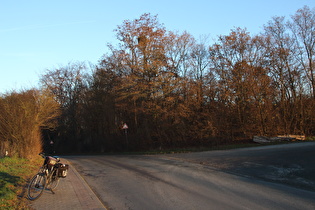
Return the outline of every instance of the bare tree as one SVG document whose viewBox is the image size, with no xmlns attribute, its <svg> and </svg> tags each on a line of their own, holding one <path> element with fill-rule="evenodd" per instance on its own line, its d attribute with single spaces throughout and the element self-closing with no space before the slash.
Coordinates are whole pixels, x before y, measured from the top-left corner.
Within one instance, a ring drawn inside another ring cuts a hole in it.
<svg viewBox="0 0 315 210">
<path fill-rule="evenodd" d="M 288 23 L 293 33 L 296 38 L 296 42 L 298 46 L 298 54 L 301 66 L 302 66 L 305 72 L 305 76 L 310 83 L 310 92 L 315 99 L 315 40 L 315 8 L 311 10 L 308 6 L 304 6 L 303 8 L 298 10 L 295 15 L 292 16 L 292 22 Z"/>
<path fill-rule="evenodd" d="M 56 147 L 59 147 L 59 151 L 61 149 L 71 148 L 76 150 L 80 150 L 83 146 L 84 142 L 82 138 L 82 134 L 83 130 L 82 125 L 82 121 L 83 121 L 81 113 L 85 102 L 85 94 L 87 90 L 88 84 L 87 76 L 88 66 L 84 63 L 79 62 L 75 63 L 70 63 L 67 65 L 56 69 L 48 70 L 42 75 L 41 79 L 41 83 L 44 89 L 47 89 L 55 98 L 61 106 L 62 114 L 59 119 L 59 124 L 57 138 L 55 142 Z"/>
</svg>

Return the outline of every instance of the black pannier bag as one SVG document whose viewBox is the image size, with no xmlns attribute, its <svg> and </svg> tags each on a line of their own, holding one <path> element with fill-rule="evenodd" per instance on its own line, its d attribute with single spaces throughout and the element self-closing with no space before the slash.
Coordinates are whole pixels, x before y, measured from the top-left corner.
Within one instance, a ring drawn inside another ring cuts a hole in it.
<svg viewBox="0 0 315 210">
<path fill-rule="evenodd" d="M 65 178 L 67 176 L 68 172 L 69 165 L 67 164 L 60 164 L 58 167 L 57 173 L 58 177 Z"/>
</svg>

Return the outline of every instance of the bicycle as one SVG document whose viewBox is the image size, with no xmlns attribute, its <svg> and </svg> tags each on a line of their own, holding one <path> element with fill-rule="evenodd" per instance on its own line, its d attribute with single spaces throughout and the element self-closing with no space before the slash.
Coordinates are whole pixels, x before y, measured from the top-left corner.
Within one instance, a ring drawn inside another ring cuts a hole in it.
<svg viewBox="0 0 315 210">
<path fill-rule="evenodd" d="M 45 156 L 44 152 L 39 154 L 40 155 L 44 158 L 44 162 L 42 166 L 40 168 L 38 172 L 31 180 L 28 186 L 27 193 L 28 191 L 28 196 L 29 200 L 35 200 L 39 198 L 42 194 L 45 188 L 49 190 L 54 194 L 55 194 L 53 190 L 56 189 L 59 183 L 59 178 L 65 178 L 67 175 L 69 165 L 60 163 L 60 158 L 57 156 Z"/>
</svg>

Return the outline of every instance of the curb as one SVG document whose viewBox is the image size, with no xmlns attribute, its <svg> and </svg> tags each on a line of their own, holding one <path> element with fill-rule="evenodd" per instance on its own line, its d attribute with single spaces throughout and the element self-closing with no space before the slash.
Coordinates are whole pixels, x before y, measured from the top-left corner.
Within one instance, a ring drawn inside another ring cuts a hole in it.
<svg viewBox="0 0 315 210">
<path fill-rule="evenodd" d="M 82 208 L 87 209 L 95 209 L 93 210 L 100 209 L 107 209 L 93 191 L 85 180 L 79 173 L 71 163 L 70 161 L 66 160 L 69 164 L 74 173 L 84 186 L 83 192 L 80 188 L 76 190 L 76 193 L 80 203 L 81 203 Z"/>
</svg>

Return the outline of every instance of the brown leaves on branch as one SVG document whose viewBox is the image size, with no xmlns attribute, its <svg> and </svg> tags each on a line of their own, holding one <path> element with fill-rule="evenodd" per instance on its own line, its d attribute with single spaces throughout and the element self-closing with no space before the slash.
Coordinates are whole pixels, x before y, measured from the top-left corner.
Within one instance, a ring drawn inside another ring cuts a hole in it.
<svg viewBox="0 0 315 210">
<path fill-rule="evenodd" d="M 4 141 L 2 148 L 8 148 L 8 143 L 16 148 L 40 135 L 39 128 L 54 128 L 60 107 L 61 114 L 58 118 L 59 127 L 52 134 L 57 147 L 61 150 L 75 152 L 99 152 L 173 147 L 206 146 L 241 139 L 248 139 L 256 135 L 295 134 L 315 135 L 314 97 L 315 93 L 314 79 L 315 39 L 315 11 L 306 7 L 299 10 L 287 24 L 282 17 L 274 17 L 264 28 L 263 33 L 253 36 L 245 29 L 235 28 L 227 35 L 221 35 L 212 45 L 206 37 L 196 39 L 187 32 L 180 33 L 168 31 L 158 21 L 157 17 L 146 13 L 134 20 L 126 20 L 115 30 L 119 45 L 108 45 L 110 50 L 90 72 L 84 63 L 71 63 L 62 67 L 46 71 L 41 80 L 44 91 L 28 91 L 7 95 L 1 98 L 0 109 L 4 111 L 0 119 L 0 138 Z M 128 123 L 128 135 L 120 129 L 124 123 Z"/>
</svg>

